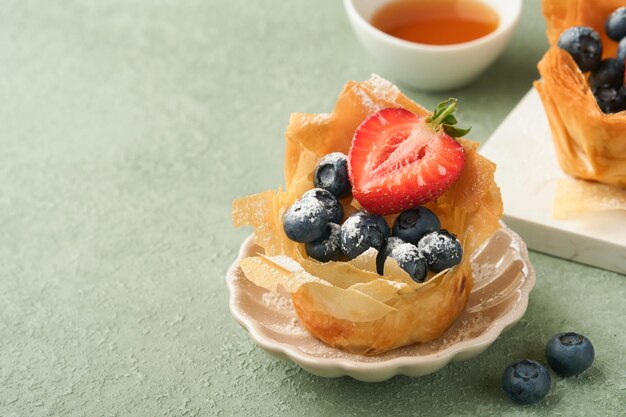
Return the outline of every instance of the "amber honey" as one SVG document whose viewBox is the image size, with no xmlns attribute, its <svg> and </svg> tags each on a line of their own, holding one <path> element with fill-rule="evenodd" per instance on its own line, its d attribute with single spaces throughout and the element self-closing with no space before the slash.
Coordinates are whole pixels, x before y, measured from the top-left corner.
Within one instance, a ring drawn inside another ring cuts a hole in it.
<svg viewBox="0 0 626 417">
<path fill-rule="evenodd" d="M 398 0 L 387 4 L 375 12 L 371 20 L 373 26 L 392 36 L 405 40 L 418 43 L 436 45 L 446 45 L 462 43 L 474 40 L 493 32 L 498 26 L 499 22 L 498 14 L 489 6 L 478 0 Z"/>
</svg>

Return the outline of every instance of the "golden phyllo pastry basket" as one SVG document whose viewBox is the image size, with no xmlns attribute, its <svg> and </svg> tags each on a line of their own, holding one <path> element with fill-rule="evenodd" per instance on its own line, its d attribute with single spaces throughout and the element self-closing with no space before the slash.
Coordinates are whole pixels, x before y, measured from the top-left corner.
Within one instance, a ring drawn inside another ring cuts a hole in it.
<svg viewBox="0 0 626 417">
<path fill-rule="evenodd" d="M 286 182 L 284 190 L 268 191 L 236 200 L 233 204 L 233 218 L 236 225 L 252 225 L 254 229 L 254 242 L 263 249 L 263 253 L 240 260 L 240 266 L 246 278 L 255 284 L 271 291 L 285 290 L 290 294 L 296 312 L 302 324 L 312 335 L 330 345 L 353 353 L 380 354 L 395 348 L 418 342 L 428 342 L 439 337 L 449 328 L 465 307 L 472 288 L 471 254 L 498 229 L 502 210 L 500 192 L 494 181 L 495 165 L 478 154 L 476 142 L 460 139 L 465 155 L 465 164 L 459 179 L 446 193 L 426 205 L 439 216 L 442 226 L 458 236 L 465 254 L 460 264 L 431 278 L 423 284 L 415 283 L 391 258 L 387 259 L 383 277 L 376 273 L 376 250 L 371 249 L 352 261 L 321 263 L 307 257 L 303 244 L 289 240 L 282 229 L 282 213 L 306 191 L 313 188 L 312 175 L 318 159 L 331 152 L 348 152 L 354 132 L 360 123 L 370 115 L 383 108 L 400 107 L 424 116 L 430 113 L 404 95 L 391 83 L 374 75 L 370 80 L 363 82 L 348 82 L 339 96 L 333 113 L 315 115 L 298 113 L 292 114 L 286 134 L 285 176 Z M 348 197 L 341 200 L 346 217 L 359 209 L 358 202 Z M 390 225 L 396 216 L 387 216 L 386 220 Z"/>
<path fill-rule="evenodd" d="M 625 5 L 624 0 L 605 0 L 601 1 L 581 0 L 543 0 L 543 10 L 547 25 L 547 32 L 550 48 L 538 64 L 541 80 L 535 82 L 535 86 L 539 93 L 548 118 L 559 163 L 564 172 L 576 178 L 595 181 L 614 186 L 626 188 L 626 111 L 613 114 L 604 114 L 597 104 L 587 80 L 588 75 L 581 72 L 572 57 L 557 46 L 559 37 L 563 31 L 573 26 L 588 26 L 593 28 L 600 34 L 603 44 L 603 58 L 614 57 L 616 53 L 617 43 L 606 36 L 604 26 L 607 17 L 617 8 Z"/>
</svg>

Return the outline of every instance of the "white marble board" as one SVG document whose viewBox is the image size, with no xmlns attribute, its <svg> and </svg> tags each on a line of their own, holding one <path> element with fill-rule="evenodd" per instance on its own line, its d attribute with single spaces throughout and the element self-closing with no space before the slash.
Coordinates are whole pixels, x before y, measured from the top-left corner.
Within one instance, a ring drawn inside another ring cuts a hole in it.
<svg viewBox="0 0 626 417">
<path fill-rule="evenodd" d="M 496 180 L 501 189 L 504 203 L 504 222 L 521 235 L 530 249 L 620 273 L 626 274 L 626 211 L 608 211 L 586 214 L 576 218 L 565 220 L 552 220 L 552 207 L 557 181 L 566 177 L 558 165 L 547 119 L 537 92 L 533 87 L 506 118 L 480 150 L 482 154 L 497 164 Z"/>
</svg>

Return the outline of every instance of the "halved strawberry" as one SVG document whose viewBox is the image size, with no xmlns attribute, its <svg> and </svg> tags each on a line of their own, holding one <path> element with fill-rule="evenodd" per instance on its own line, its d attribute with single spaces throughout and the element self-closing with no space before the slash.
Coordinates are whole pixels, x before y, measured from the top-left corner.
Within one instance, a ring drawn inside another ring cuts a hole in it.
<svg viewBox="0 0 626 417">
<path fill-rule="evenodd" d="M 456 107 L 456 100 L 450 99 L 438 105 L 432 116 L 423 117 L 401 108 L 386 108 L 372 115 L 362 122 L 355 132 L 348 158 L 349 175 L 353 188 L 352 194 L 369 213 L 385 215 L 400 212 L 432 200 L 442 194 L 458 179 L 464 164 L 464 154 L 462 146 L 453 138 L 466 134 L 469 130 L 455 128 L 456 120 L 452 114 Z"/>
</svg>

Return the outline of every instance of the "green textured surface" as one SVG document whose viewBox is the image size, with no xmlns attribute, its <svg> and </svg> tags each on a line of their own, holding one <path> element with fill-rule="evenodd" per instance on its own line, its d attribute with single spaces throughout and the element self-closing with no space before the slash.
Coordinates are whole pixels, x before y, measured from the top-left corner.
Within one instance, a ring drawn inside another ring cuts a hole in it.
<svg viewBox="0 0 626 417">
<path fill-rule="evenodd" d="M 424 378 L 397 377 L 381 384 L 365 384 L 346 378 L 327 380 L 311 376 L 294 365 L 274 359 L 256 347 L 229 315 L 224 274 L 247 230 L 234 230 L 230 222 L 231 199 L 279 185 L 282 174 L 283 134 L 290 111 L 328 112 L 346 79 L 365 79 L 378 68 L 357 43 L 339 1 L 121 1 L 15 1 L 1 1 L 0 14 L 0 305 L 0 416 L 215 416 L 520 415 L 623 415 L 626 408 L 625 306 L 626 280 L 623 276 L 537 254 L 530 254 L 539 276 L 525 318 L 477 359 L 455 364 Z M 462 99 L 458 118 L 473 125 L 473 139 L 484 141 L 530 86 L 536 75 L 535 64 L 546 47 L 538 0 L 525 1 L 524 14 L 511 45 L 499 61 L 472 86 L 453 93 Z M 553 333 L 573 329 L 587 334 L 596 346 L 597 359 L 592 369 L 579 378 L 553 378 L 553 389 L 542 405 L 517 407 L 501 394 L 499 378 L 507 362 L 526 357 L 541 359 L 544 344 Z M 445 96 L 407 93 L 429 107 Z"/>
</svg>

